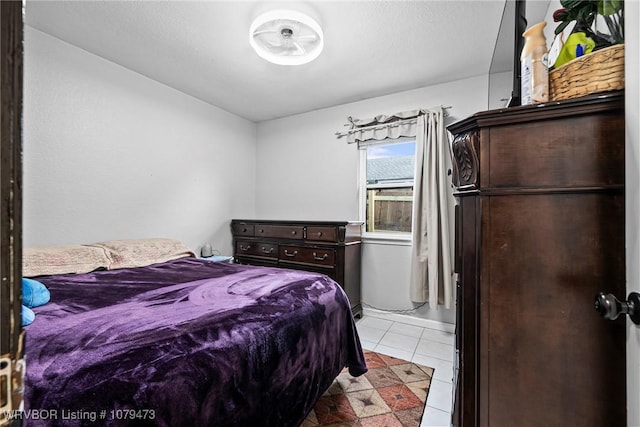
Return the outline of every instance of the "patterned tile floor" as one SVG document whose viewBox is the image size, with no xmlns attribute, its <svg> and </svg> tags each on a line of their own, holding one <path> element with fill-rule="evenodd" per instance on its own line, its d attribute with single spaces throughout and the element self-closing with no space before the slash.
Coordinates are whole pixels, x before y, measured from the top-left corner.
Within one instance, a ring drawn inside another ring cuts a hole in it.
<svg viewBox="0 0 640 427">
<path fill-rule="evenodd" d="M 397 322 L 370 316 L 365 316 L 357 321 L 357 327 L 363 348 L 431 367 L 435 370 L 426 405 L 421 427 L 447 427 L 451 425 L 453 365 L 454 347 L 454 334 Z"/>
</svg>

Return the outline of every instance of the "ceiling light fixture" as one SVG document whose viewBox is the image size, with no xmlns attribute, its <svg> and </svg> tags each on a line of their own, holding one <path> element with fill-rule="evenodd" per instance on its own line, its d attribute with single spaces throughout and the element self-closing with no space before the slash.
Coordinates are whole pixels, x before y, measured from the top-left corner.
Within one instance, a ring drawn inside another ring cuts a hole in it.
<svg viewBox="0 0 640 427">
<path fill-rule="evenodd" d="M 249 39 L 251 45 L 260 57 L 275 64 L 286 65 L 299 65 L 307 63 L 318 57 L 323 48 L 323 32 L 319 24 L 307 15 L 296 11 L 286 10 L 276 10 L 259 15 L 250 26 Z"/>
</svg>

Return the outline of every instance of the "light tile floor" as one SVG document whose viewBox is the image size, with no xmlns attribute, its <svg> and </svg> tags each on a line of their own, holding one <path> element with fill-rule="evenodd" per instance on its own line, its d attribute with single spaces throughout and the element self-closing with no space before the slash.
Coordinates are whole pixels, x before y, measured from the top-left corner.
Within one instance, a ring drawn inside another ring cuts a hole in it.
<svg viewBox="0 0 640 427">
<path fill-rule="evenodd" d="M 434 368 L 434 375 L 430 388 L 421 427 L 447 427 L 451 425 L 454 340 L 454 334 L 437 330 L 406 324 L 369 316 L 365 316 L 356 322 L 361 343 L 364 349 L 374 351 L 407 360 Z"/>
</svg>

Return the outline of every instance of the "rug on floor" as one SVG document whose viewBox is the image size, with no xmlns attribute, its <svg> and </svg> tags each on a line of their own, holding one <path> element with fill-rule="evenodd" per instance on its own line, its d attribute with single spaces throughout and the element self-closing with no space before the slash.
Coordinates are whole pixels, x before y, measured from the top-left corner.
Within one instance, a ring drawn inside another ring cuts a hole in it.
<svg viewBox="0 0 640 427">
<path fill-rule="evenodd" d="M 352 377 L 346 369 L 341 372 L 333 383 L 320 399 L 303 423 L 302 427 L 322 426 L 359 427 L 419 427 L 424 410 L 434 369 L 371 351 L 365 351 L 368 373 L 356 378 Z"/>
</svg>

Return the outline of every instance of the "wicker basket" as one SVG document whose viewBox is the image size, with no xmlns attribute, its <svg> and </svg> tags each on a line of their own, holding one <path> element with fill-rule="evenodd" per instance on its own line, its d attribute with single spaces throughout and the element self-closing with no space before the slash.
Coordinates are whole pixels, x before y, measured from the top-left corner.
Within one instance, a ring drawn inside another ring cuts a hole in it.
<svg viewBox="0 0 640 427">
<path fill-rule="evenodd" d="M 591 53 L 573 60 L 550 72 L 549 77 L 550 101 L 569 99 L 583 96 L 594 93 L 622 89 L 624 88 L 624 44 L 617 44 Z"/>
</svg>

